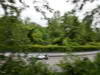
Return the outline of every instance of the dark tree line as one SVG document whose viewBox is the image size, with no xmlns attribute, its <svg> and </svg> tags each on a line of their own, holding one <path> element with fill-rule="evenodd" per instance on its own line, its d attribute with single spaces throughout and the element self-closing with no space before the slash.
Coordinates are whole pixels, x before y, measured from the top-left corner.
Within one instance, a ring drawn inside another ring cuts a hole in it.
<svg viewBox="0 0 100 75">
<path fill-rule="evenodd" d="M 1 44 L 22 44 L 20 45 L 25 44 L 32 44 L 49 45 L 66 45 L 70 44 L 75 45 L 84 45 L 90 43 L 96 43 L 100 42 L 99 40 L 100 40 L 99 36 L 100 30 L 99 28 L 95 28 L 97 29 L 91 27 L 92 21 L 91 16 L 88 16 L 84 18 L 82 22 L 79 21 L 78 17 L 75 16 L 71 14 L 67 14 L 67 12 L 64 16 L 54 17 L 48 20 L 48 25 L 47 27 L 43 27 L 39 25 L 38 25 L 35 23 L 30 23 L 32 22 L 27 23 L 21 22 L 23 21 L 19 18 L 15 16 L 5 16 L 0 18 L 0 33 L 3 33 L 1 34 L 0 35 Z"/>
</svg>

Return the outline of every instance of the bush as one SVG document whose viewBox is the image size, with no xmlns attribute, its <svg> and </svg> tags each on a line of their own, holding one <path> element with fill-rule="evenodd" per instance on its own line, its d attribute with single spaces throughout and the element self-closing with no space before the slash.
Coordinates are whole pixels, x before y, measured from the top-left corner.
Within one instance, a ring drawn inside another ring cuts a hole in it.
<svg viewBox="0 0 100 75">
<path fill-rule="evenodd" d="M 28 51 L 31 52 L 63 52 L 68 51 L 68 48 L 65 46 L 52 45 L 45 46 L 41 45 L 28 45 L 30 46 L 26 46 L 28 47 Z"/>
<path fill-rule="evenodd" d="M 29 64 L 28 64 L 20 58 L 19 60 L 15 60 L 11 58 L 13 57 L 11 57 L 7 59 L 5 63 L 0 65 L 0 75 L 54 75 L 52 70 L 51 72 L 48 67 L 48 65 L 44 64 L 41 62 L 39 62 L 33 58 L 31 59 L 33 60 L 30 60 Z"/>
<path fill-rule="evenodd" d="M 93 59 L 91 61 L 90 59 L 86 57 L 82 59 L 82 58 L 76 56 L 72 57 L 66 57 L 62 62 L 61 60 L 60 64 L 57 64 L 61 67 L 62 71 L 62 75 L 100 75 L 100 54 L 99 54 L 94 58 L 94 62 Z M 71 61 L 72 60 L 74 61 Z"/>
<path fill-rule="evenodd" d="M 73 46 L 72 49 L 73 47 L 72 51 L 89 51 L 100 50 L 100 46 L 96 46 L 86 45 L 87 46 L 83 45 L 85 46 Z"/>
<path fill-rule="evenodd" d="M 48 46 L 40 45 L 29 45 L 15 46 L 6 46 L 0 45 L 0 52 L 64 52 L 73 51 L 71 52 L 80 51 L 87 51 L 100 50 L 100 46 L 93 46 L 89 45 L 79 46 L 66 46 L 52 45 L 46 45 Z"/>
<path fill-rule="evenodd" d="M 86 45 L 89 45 L 96 46 L 100 46 L 100 43 L 98 42 L 99 43 L 95 42 L 91 42 Z"/>
</svg>

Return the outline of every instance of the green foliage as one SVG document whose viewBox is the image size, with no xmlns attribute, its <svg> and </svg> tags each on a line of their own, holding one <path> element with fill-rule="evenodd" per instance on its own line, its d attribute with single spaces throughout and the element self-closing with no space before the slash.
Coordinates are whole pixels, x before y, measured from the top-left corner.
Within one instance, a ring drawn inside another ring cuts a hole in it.
<svg viewBox="0 0 100 75">
<path fill-rule="evenodd" d="M 49 40 L 51 43 L 52 44 L 56 44 L 61 45 L 62 43 L 63 38 L 64 34 L 63 25 L 62 27 L 61 21 L 62 21 L 60 16 L 58 15 L 60 14 L 55 12 L 54 17 L 48 20 L 48 28 L 47 26 L 49 36 Z"/>
<path fill-rule="evenodd" d="M 14 51 L 12 52 L 21 51 L 23 52 L 28 51 L 47 51 L 59 51 L 57 52 L 66 51 L 82 51 L 93 50 L 100 49 L 99 46 L 99 29 L 93 30 L 91 27 L 92 20 L 91 18 L 91 14 L 90 16 L 86 16 L 84 20 L 81 22 L 77 19 L 79 18 L 71 14 L 66 14 L 60 18 L 59 13 L 55 13 L 54 15 L 55 15 L 54 17 L 48 20 L 48 27 L 42 27 L 36 24 L 37 23 L 31 23 L 27 18 L 25 22 L 21 22 L 23 21 L 17 17 L 13 16 L 5 16 L 0 18 L 0 33 L 3 33 L 1 34 L 0 35 L 0 51 Z M 30 44 L 34 44 L 30 46 L 29 46 Z M 34 45 L 38 45 L 37 47 Z"/>
<path fill-rule="evenodd" d="M 13 58 L 9 58 L 7 61 L 7 62 L 0 66 L 0 75 L 21 75 L 21 72 L 22 74 L 24 67 L 25 69 L 25 65 L 24 62 L 20 61 L 15 61 L 11 59 Z"/>
<path fill-rule="evenodd" d="M 21 22 L 22 21 L 17 19 L 19 18 L 12 16 L 8 17 L 10 16 L 6 16 L 1 18 L 0 19 L 0 34 L 1 32 L 0 37 L 0 44 L 6 46 L 14 46 L 14 45 L 18 46 L 24 44 L 29 44 L 30 42 L 27 36 L 28 32 L 29 31 L 25 29 L 24 26 L 25 25 Z"/>
<path fill-rule="evenodd" d="M 63 69 L 63 70 L 62 74 L 65 75 L 99 75 L 100 73 L 100 66 L 99 61 L 100 63 L 100 57 L 99 59 L 100 54 L 96 54 L 98 55 L 94 58 L 94 61 L 91 60 L 86 57 L 85 58 L 81 58 L 77 56 L 74 56 L 74 55 L 70 57 L 66 57 L 62 62 L 61 60 L 61 64 L 58 65 Z"/>
<path fill-rule="evenodd" d="M 100 46 L 90 45 L 81 45 L 83 46 L 79 45 L 79 46 L 75 43 L 76 44 L 72 43 L 75 44 L 70 46 L 70 45 L 65 46 L 55 45 L 45 45 L 47 46 L 43 45 L 27 45 L 13 46 L 0 46 L 0 52 L 70 52 L 83 51 L 87 51 L 100 50 Z M 75 47 L 75 45 L 76 45 L 76 46 Z"/>
<path fill-rule="evenodd" d="M 32 26 L 35 28 L 32 28 L 29 32 L 28 36 L 33 44 L 47 45 L 50 43 L 49 40 L 49 35 L 47 29 L 37 25 L 38 26 Z"/>
<path fill-rule="evenodd" d="M 92 18 L 91 17 L 93 16 L 89 15 L 85 17 L 82 22 L 83 26 L 82 24 L 82 36 L 85 44 L 89 42 L 95 42 L 96 38 L 95 39 L 96 35 L 96 34 L 93 30 L 91 26 L 92 22 Z"/>
<path fill-rule="evenodd" d="M 100 50 L 100 46 L 87 45 L 82 45 L 84 46 L 75 46 L 71 47 L 74 49 L 71 51 L 89 51 Z"/>
<path fill-rule="evenodd" d="M 32 61 L 31 59 L 29 64 L 27 64 L 20 58 L 17 60 L 12 59 L 12 57 L 10 57 L 5 63 L 0 65 L 0 75 L 54 75 L 52 71 L 49 71 L 48 67 L 46 67 L 48 66 L 44 64 L 40 62 L 39 62 L 33 58 L 32 57 Z"/>
<path fill-rule="evenodd" d="M 96 42 L 100 42 L 100 28 L 96 28 Z"/>
<path fill-rule="evenodd" d="M 70 39 L 68 38 L 64 38 L 66 39 L 63 39 L 63 45 L 68 46 L 79 46 L 81 45 L 76 42 L 74 42 Z"/>
<path fill-rule="evenodd" d="M 64 32 L 65 37 L 63 38 L 69 37 L 67 38 L 71 39 L 71 42 L 75 42 L 82 45 L 87 43 L 90 42 L 94 42 L 96 39 L 96 34 L 91 27 L 92 22 L 92 18 L 91 17 L 93 16 L 90 15 L 86 16 L 82 22 L 81 23 L 78 19 L 78 17 L 77 17 L 72 14 L 65 14 L 63 17 L 63 21 L 62 25 L 64 28 L 64 30 L 65 34 Z"/>
<path fill-rule="evenodd" d="M 89 45 L 83 46 L 61 46 L 57 45 L 59 46 L 55 45 L 49 45 L 45 46 L 39 45 L 41 46 L 37 45 L 32 45 L 34 46 L 29 46 L 28 52 L 29 51 L 36 51 L 37 52 L 38 51 L 43 52 L 41 51 L 46 52 L 62 52 L 75 51 L 86 51 L 99 50 L 100 48 L 100 46 L 93 46 Z"/>
<path fill-rule="evenodd" d="M 77 17 L 75 16 L 70 16 L 66 14 L 64 15 L 64 19 L 63 22 L 64 20 L 63 24 L 65 33 L 65 36 L 70 38 L 71 39 L 78 37 L 76 36 L 79 35 L 80 28 L 80 26 L 81 28 L 80 23 Z"/>
</svg>

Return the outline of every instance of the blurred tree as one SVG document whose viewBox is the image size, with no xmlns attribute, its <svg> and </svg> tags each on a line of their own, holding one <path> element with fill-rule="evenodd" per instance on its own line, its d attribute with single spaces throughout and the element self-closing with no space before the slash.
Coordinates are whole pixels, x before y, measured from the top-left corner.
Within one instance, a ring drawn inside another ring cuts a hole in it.
<svg viewBox="0 0 100 75">
<path fill-rule="evenodd" d="M 27 61 L 31 63 L 27 64 L 21 59 L 21 58 L 17 60 L 12 59 L 12 57 L 11 57 L 6 61 L 8 62 L 3 63 L 5 64 L 0 65 L 0 75 L 52 75 L 56 74 L 52 72 L 54 71 L 50 71 L 48 67 L 48 65 L 41 63 L 43 62 L 38 62 L 37 60 L 33 58 L 29 61 Z"/>
<path fill-rule="evenodd" d="M 83 37 L 85 42 L 95 42 L 96 38 L 95 40 L 96 34 L 93 30 L 92 26 L 90 25 L 92 25 L 93 17 L 94 16 L 88 15 L 83 19 L 82 23 L 83 25 L 83 36 L 81 37 Z"/>
<path fill-rule="evenodd" d="M 22 21 L 17 19 L 19 18 L 12 16 L 8 17 L 10 16 L 6 16 L 1 18 L 0 19 L 0 34 L 1 32 L 0 37 L 0 44 L 2 45 L 6 45 L 4 46 L 9 45 L 7 46 L 19 45 L 30 44 L 30 42 L 27 36 L 28 32 L 28 30 L 23 26 L 25 25 L 21 22 Z"/>
<path fill-rule="evenodd" d="M 65 33 L 64 37 L 67 38 L 71 39 L 72 42 L 76 42 L 79 43 L 79 41 L 81 38 L 81 32 L 82 34 L 81 30 L 82 26 L 80 21 L 79 23 L 78 17 L 75 16 L 71 14 L 65 14 L 63 17 L 63 21 L 62 25 L 64 28 L 63 27 L 64 31 L 64 35 Z"/>
<path fill-rule="evenodd" d="M 28 36 L 33 44 L 37 44 L 48 45 L 49 43 L 49 39 L 48 41 L 49 37 L 48 30 L 44 27 L 42 27 L 38 25 L 34 25 L 32 29 L 30 30 L 29 31 Z"/>
<path fill-rule="evenodd" d="M 96 42 L 100 42 L 100 28 L 96 28 Z"/>
<path fill-rule="evenodd" d="M 70 56 L 72 57 L 67 57 L 64 59 L 65 60 L 60 63 L 62 64 L 59 64 L 63 70 L 62 74 L 65 75 L 95 75 L 93 74 L 99 75 L 100 72 L 97 72 L 98 70 L 95 62 L 93 61 L 92 61 L 86 57 L 82 59 L 80 57 L 74 56 Z M 97 62 L 99 62 L 98 60 Z"/>
<path fill-rule="evenodd" d="M 89 42 L 95 42 L 96 38 L 96 34 L 93 30 L 92 26 L 90 25 L 92 25 L 93 17 L 92 15 L 87 15 L 82 21 L 81 23 L 76 15 L 75 17 L 73 13 L 68 13 L 63 16 L 63 21 L 62 25 L 64 28 L 65 39 L 66 37 L 70 39 L 71 39 L 72 42 L 76 42 L 80 44 L 85 44 Z"/>
<path fill-rule="evenodd" d="M 62 21 L 60 16 L 60 12 L 58 11 L 57 10 L 54 14 L 53 18 L 49 19 L 48 22 L 48 27 L 47 28 L 49 32 L 50 38 L 49 38 L 51 42 L 51 44 L 57 44 L 61 45 L 62 44 L 62 40 L 64 35 L 63 26 L 61 25 Z"/>
<path fill-rule="evenodd" d="M 19 61 L 17 60 L 13 60 L 12 57 L 9 57 L 5 63 L 0 66 L 0 75 L 22 75 L 22 74 L 25 70 L 26 66 L 24 62 L 23 61 L 19 59 Z"/>
<path fill-rule="evenodd" d="M 22 0 L 17 0 L 17 1 L 16 0 L 0 0 L 0 4 L 2 8 L 4 10 L 4 14 L 5 16 L 17 16 L 17 17 L 20 17 L 21 12 L 28 7 L 31 6 L 29 5 L 25 1 Z M 53 11 L 53 9 L 51 9 L 47 0 L 41 0 L 42 1 L 32 0 L 32 2 L 34 6 L 34 8 L 37 12 L 40 12 L 42 14 L 46 20 L 47 17 L 46 17 L 46 14 L 45 11 L 42 8 L 43 8 L 49 11 L 49 12 L 52 12 Z M 17 3 L 21 3 L 23 5 L 20 7 L 17 6 Z M 41 3 L 42 4 L 42 6 L 36 5 L 37 3 Z M 43 7 L 41 8 L 41 7 Z M 15 15 L 16 14 L 16 15 Z"/>
</svg>

